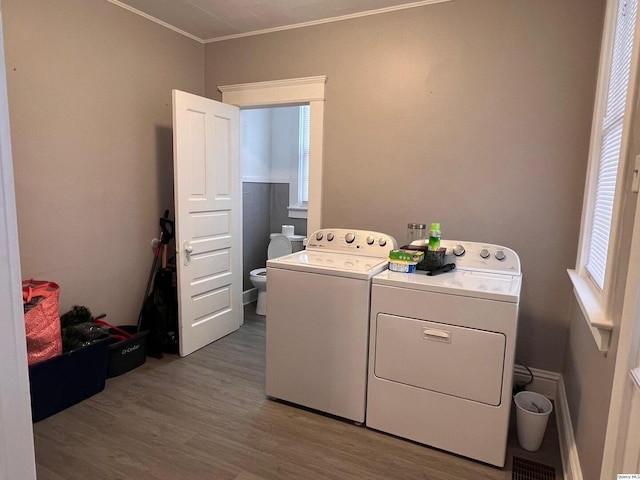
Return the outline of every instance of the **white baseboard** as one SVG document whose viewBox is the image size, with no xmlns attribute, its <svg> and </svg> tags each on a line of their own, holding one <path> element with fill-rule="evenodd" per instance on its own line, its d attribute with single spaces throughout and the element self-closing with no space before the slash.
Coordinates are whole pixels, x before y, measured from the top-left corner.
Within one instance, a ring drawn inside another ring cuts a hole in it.
<svg viewBox="0 0 640 480">
<path fill-rule="evenodd" d="M 243 305 L 246 305 L 253 302 L 257 300 L 258 292 L 256 287 L 250 289 L 243 292 L 242 299 Z"/>
<path fill-rule="evenodd" d="M 531 368 L 534 379 L 531 384 L 527 385 L 527 390 L 541 394 L 554 401 L 558 433 L 563 469 L 564 480 L 583 480 L 570 413 L 565 387 L 562 375 L 559 373 Z M 525 383 L 531 379 L 528 370 L 517 364 L 514 369 L 514 382 Z"/>
<path fill-rule="evenodd" d="M 570 413 L 564 382 L 562 376 L 559 377 L 557 397 L 555 402 L 556 408 L 556 415 L 563 467 L 564 480 L 581 480 L 583 479 Z"/>
<path fill-rule="evenodd" d="M 561 374 L 554 372 L 532 368 L 530 368 L 534 378 L 531 384 L 527 385 L 526 389 L 543 395 L 552 400 L 556 400 L 559 381 Z M 530 375 L 526 368 L 520 365 L 516 365 L 514 369 L 514 383 L 522 384 L 527 383 L 530 379 Z"/>
</svg>

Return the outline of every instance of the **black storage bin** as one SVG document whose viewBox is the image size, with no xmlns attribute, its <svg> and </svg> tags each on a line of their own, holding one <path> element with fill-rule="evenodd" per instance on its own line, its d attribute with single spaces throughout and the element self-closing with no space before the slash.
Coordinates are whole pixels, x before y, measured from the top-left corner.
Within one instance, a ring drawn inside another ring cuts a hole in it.
<svg viewBox="0 0 640 480">
<path fill-rule="evenodd" d="M 417 264 L 416 269 L 430 271 L 436 270 L 444 265 L 445 261 L 446 249 L 441 247 L 434 251 L 428 249 L 428 245 L 421 246 L 413 245 L 408 245 L 401 247 L 404 249 L 421 251 L 425 253 L 423 260 Z"/>
<path fill-rule="evenodd" d="M 147 331 L 136 333 L 138 326 L 131 326 L 125 325 L 117 327 L 135 336 L 135 338 L 118 341 L 109 345 L 109 356 L 107 372 L 107 377 L 110 378 L 123 374 L 145 363 L 146 357 L 146 347 Z M 118 330 L 110 329 L 109 334 L 119 334 Z"/>
<path fill-rule="evenodd" d="M 105 385 L 107 365 L 109 336 L 95 342 L 88 346 L 67 352 L 59 356 L 29 366 L 29 371 L 32 417 L 33 422 L 37 422 L 80 402 L 103 390 Z"/>
</svg>

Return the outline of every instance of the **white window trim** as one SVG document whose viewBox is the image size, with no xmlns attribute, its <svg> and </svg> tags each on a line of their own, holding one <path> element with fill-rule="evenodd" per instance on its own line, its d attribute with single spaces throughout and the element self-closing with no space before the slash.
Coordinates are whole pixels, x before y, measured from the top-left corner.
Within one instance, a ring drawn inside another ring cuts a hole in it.
<svg viewBox="0 0 640 480">
<path fill-rule="evenodd" d="M 242 180 L 244 184 L 245 183 L 289 183 L 289 177 L 274 177 L 266 176 L 262 177 L 258 176 L 243 176 Z"/>
<path fill-rule="evenodd" d="M 300 205 L 302 206 L 291 206 L 287 207 L 288 213 L 289 218 L 303 219 L 307 219 L 308 217 L 308 207 L 304 205 Z"/>
<path fill-rule="evenodd" d="M 608 350 L 611 335 L 613 328 L 613 324 L 611 320 L 607 318 L 600 299 L 596 294 L 596 288 L 591 280 L 582 276 L 575 270 L 567 270 L 573 285 L 574 293 L 581 310 L 598 348 L 601 353 L 606 354 Z"/>
<path fill-rule="evenodd" d="M 289 218 L 306 219 L 308 218 L 308 202 L 302 200 L 302 185 L 304 181 L 302 158 L 303 154 L 302 135 L 303 123 L 299 121 L 297 167 L 296 174 L 290 180 L 290 187 L 288 213 Z M 299 111 L 299 120 L 302 120 L 302 107 L 309 105 L 301 105 Z M 307 194 L 309 187 L 307 184 Z"/>
<path fill-rule="evenodd" d="M 217 87 L 222 94 L 223 102 L 242 107 L 272 106 L 279 105 L 291 105 L 309 103 L 310 109 L 309 195 L 307 227 L 307 232 L 313 232 L 321 228 L 322 210 L 322 179 L 324 107 L 326 76 L 301 78 L 222 86 Z"/>
<path fill-rule="evenodd" d="M 576 298 L 599 351 L 605 355 L 608 350 L 613 327 L 612 314 L 612 305 L 614 298 L 613 284 L 618 268 L 618 260 L 616 255 L 608 255 L 604 286 L 601 292 L 590 277 L 586 269 L 588 254 L 588 241 L 587 236 L 590 231 L 593 213 L 593 203 L 591 199 L 595 191 L 600 151 L 599 138 L 602 127 L 603 113 L 606 105 L 609 71 L 613 46 L 613 32 L 615 28 L 617 11 L 617 0 L 609 0 L 607 4 L 594 109 L 585 192 L 584 196 L 580 236 L 575 270 L 568 270 Z M 629 85 L 624 121 L 620 158 L 617 175 L 616 188 L 612 217 L 609 247 L 609 251 L 616 252 L 620 244 L 621 216 L 625 184 L 625 174 L 630 142 L 630 128 L 638 78 L 638 42 L 640 28 L 636 27 L 630 70 Z M 636 21 L 636 26 L 640 20 L 640 13 Z"/>
</svg>

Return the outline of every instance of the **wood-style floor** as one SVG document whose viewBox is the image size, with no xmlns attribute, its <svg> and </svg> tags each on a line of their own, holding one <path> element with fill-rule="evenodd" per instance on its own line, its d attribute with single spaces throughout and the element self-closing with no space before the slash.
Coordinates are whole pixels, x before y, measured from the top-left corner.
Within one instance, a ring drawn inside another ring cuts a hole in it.
<svg viewBox="0 0 640 480">
<path fill-rule="evenodd" d="M 554 466 L 559 480 L 562 474 L 555 421 L 552 416 L 541 450 L 532 454 L 518 447 L 514 427 L 511 432 L 507 466 L 501 469 L 463 458 L 321 414 L 267 399 L 264 393 L 265 338 L 264 319 L 255 315 L 252 306 L 247 306 L 244 324 L 240 330 L 185 358 L 169 355 L 162 359 L 148 358 L 144 365 L 121 376 L 107 380 L 105 391 L 34 425 L 38 480 L 148 479 L 153 480 L 185 479 L 256 480 L 285 479 L 374 479 L 510 480 L 513 454 Z"/>
</svg>

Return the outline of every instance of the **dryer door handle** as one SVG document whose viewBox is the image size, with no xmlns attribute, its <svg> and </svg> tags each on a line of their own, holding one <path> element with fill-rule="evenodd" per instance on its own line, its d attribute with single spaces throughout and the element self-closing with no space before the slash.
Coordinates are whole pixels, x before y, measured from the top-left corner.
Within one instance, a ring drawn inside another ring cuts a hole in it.
<svg viewBox="0 0 640 480">
<path fill-rule="evenodd" d="M 438 341 L 446 343 L 451 343 L 451 333 L 450 331 L 435 329 L 424 327 L 422 330 L 423 338 L 427 340 L 431 340 Z"/>
</svg>

